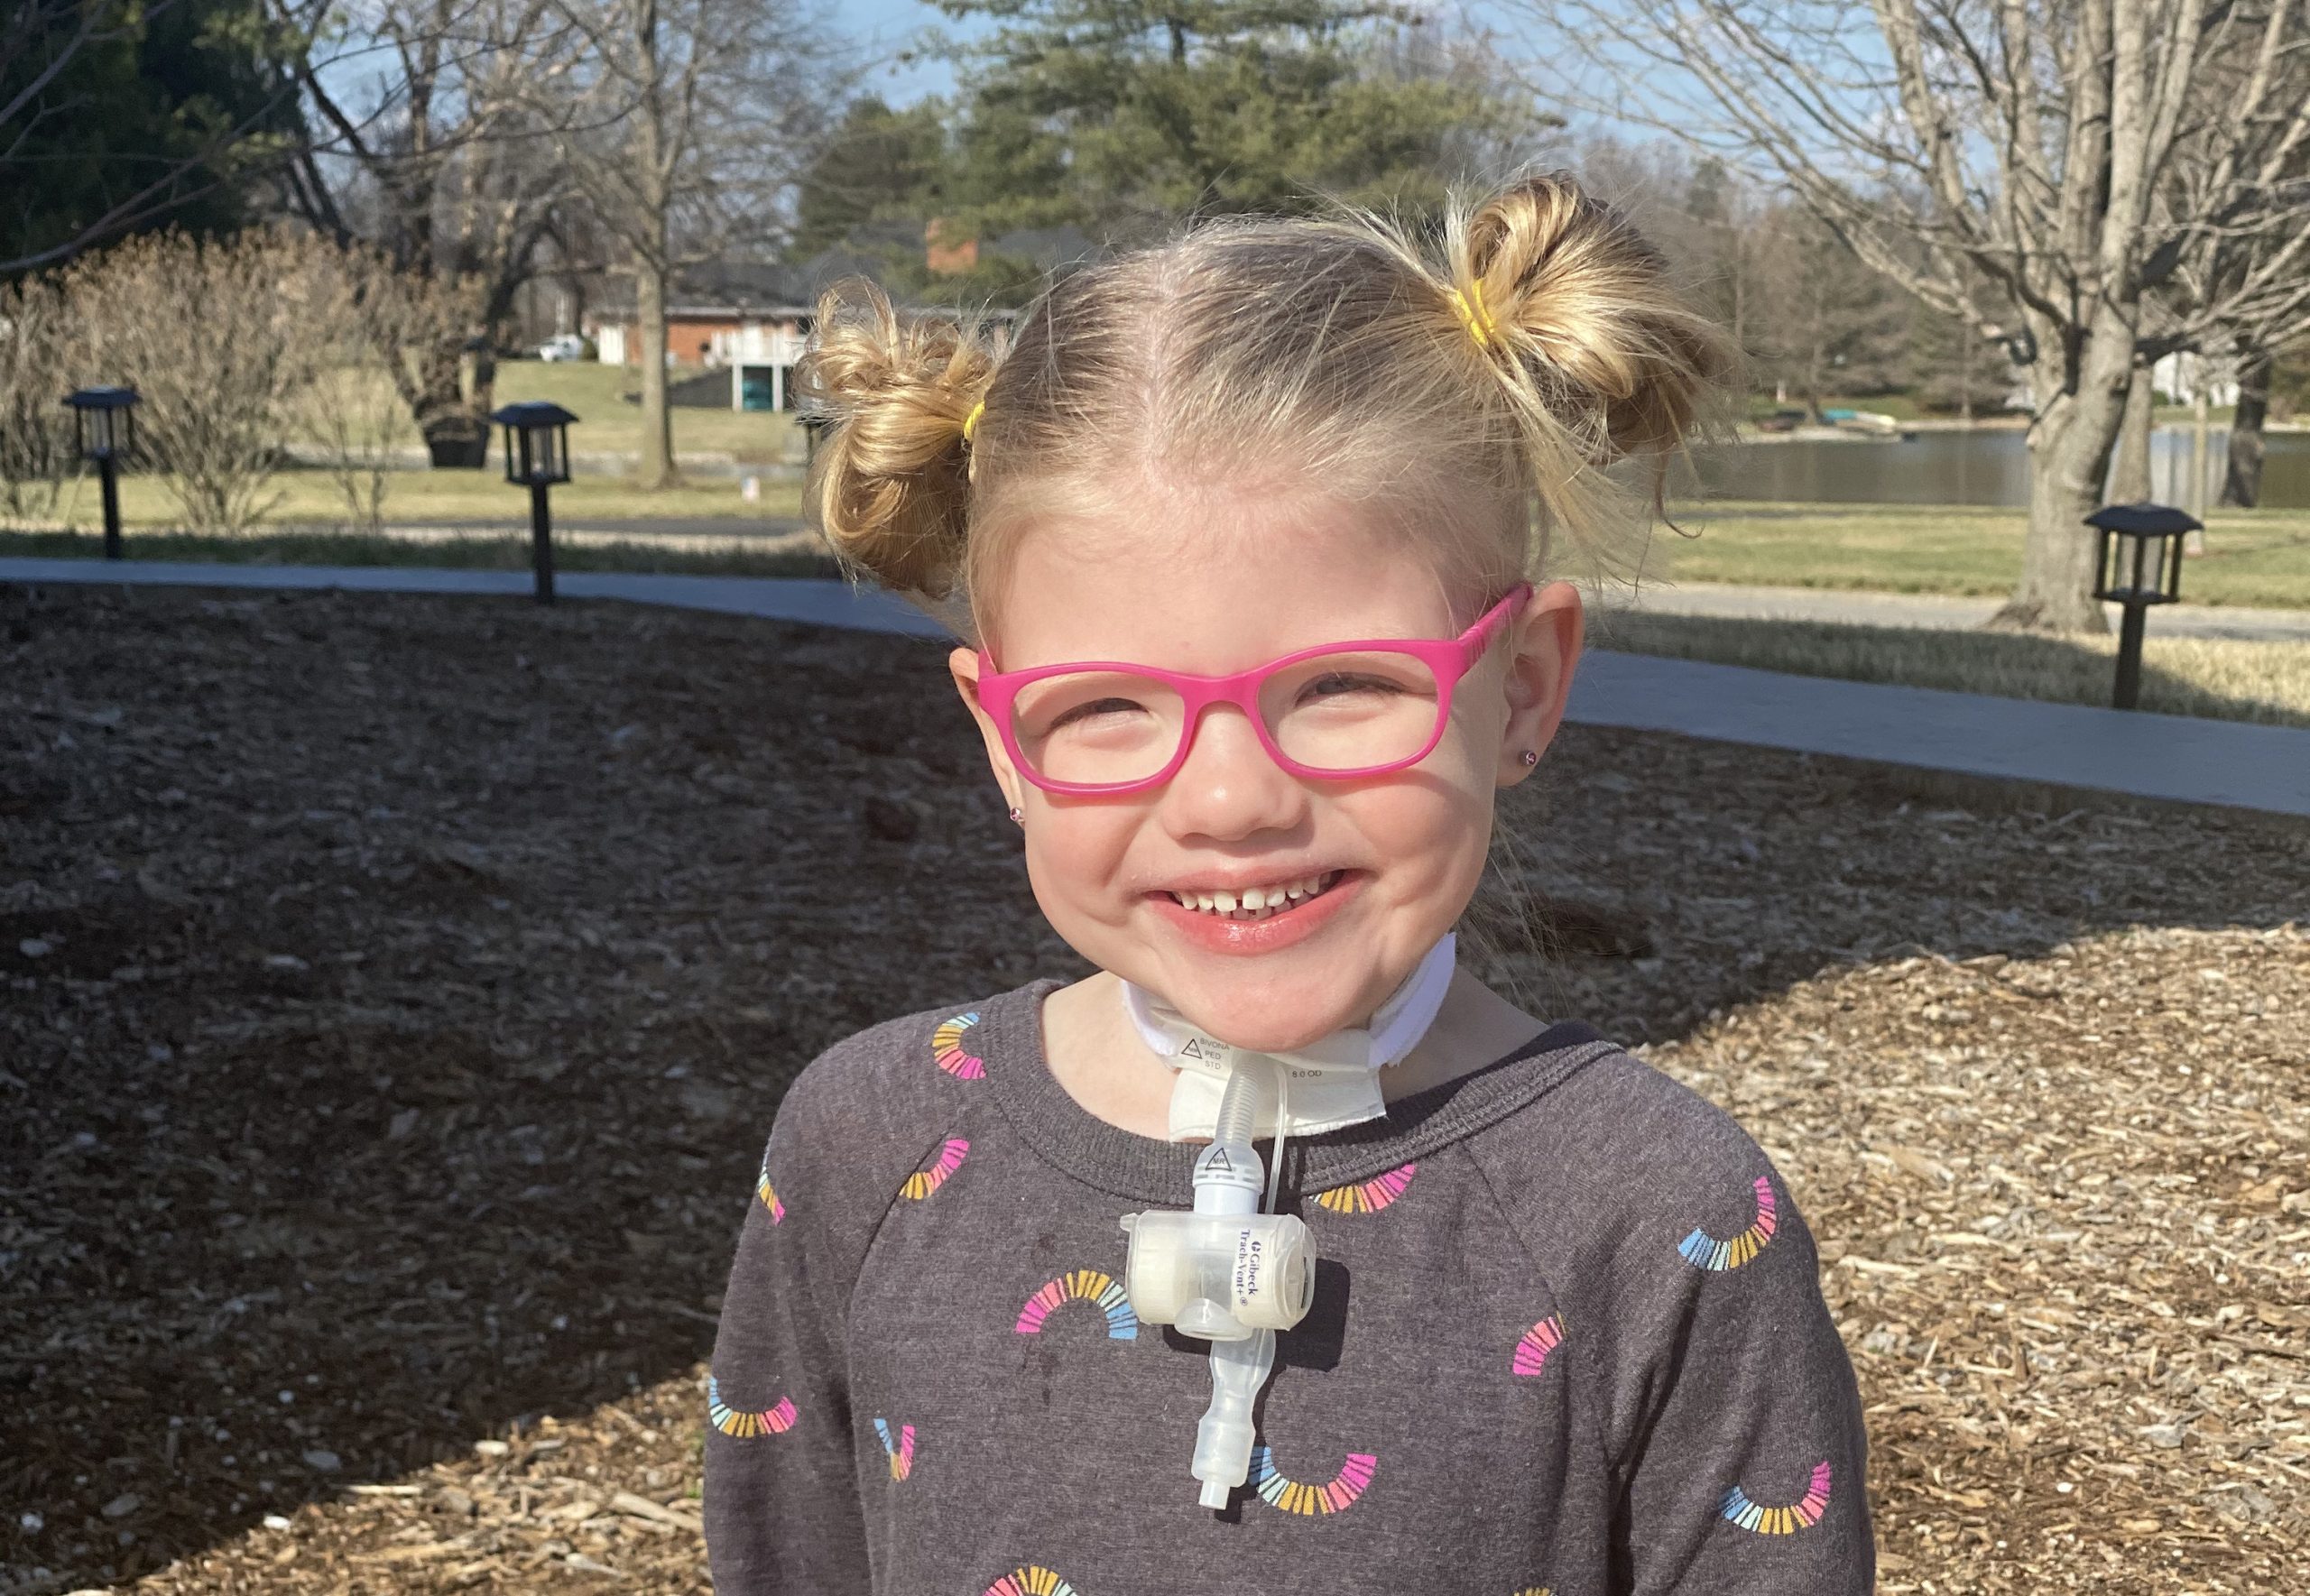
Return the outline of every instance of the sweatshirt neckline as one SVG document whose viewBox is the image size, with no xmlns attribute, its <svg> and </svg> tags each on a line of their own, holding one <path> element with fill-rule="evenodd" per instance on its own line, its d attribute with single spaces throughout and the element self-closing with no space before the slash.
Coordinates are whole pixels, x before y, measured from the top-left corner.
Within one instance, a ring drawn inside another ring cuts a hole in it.
<svg viewBox="0 0 2310 1596">
<path fill-rule="evenodd" d="M 1103 1121 L 1078 1104 L 1056 1080 L 1043 1050 L 1043 1000 L 1066 983 L 1046 976 L 984 1002 L 977 1041 L 989 1084 L 1006 1115 L 1041 1157 L 1071 1177 L 1116 1196 L 1175 1206 L 1190 1203 L 1196 1146 L 1144 1137 Z M 1316 1136 L 1291 1139 L 1287 1152 L 1286 1189 L 1299 1196 L 1370 1178 L 1437 1150 L 1508 1116 L 1557 1085 L 1583 1066 L 1618 1048 L 1584 1022 L 1559 1020 L 1502 1058 L 1445 1083 L 1393 1101 L 1383 1118 Z"/>
</svg>

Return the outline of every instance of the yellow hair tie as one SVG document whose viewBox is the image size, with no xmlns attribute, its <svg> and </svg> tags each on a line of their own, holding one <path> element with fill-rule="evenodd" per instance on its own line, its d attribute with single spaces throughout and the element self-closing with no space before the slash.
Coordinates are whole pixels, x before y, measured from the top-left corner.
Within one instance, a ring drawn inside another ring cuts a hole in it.
<svg viewBox="0 0 2310 1596">
<path fill-rule="evenodd" d="M 1470 291 L 1474 304 L 1455 288 L 1447 291 L 1454 306 L 1470 334 L 1479 346 L 1489 346 L 1498 326 L 1485 306 L 1481 281 L 1473 283 Z"/>
<path fill-rule="evenodd" d="M 985 411 L 985 402 L 982 400 L 975 404 L 966 417 L 962 427 L 962 438 L 967 444 L 971 442 L 976 423 Z"/>
</svg>

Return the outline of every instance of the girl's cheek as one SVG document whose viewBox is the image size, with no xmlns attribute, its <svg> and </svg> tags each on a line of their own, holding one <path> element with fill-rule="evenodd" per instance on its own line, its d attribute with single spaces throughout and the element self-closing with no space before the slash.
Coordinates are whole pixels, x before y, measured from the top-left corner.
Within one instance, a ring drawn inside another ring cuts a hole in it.
<svg viewBox="0 0 2310 1596">
<path fill-rule="evenodd" d="M 1118 879 L 1133 828 L 1116 810 L 1086 810 L 1047 814 L 1030 823 L 1033 832 L 1028 845 L 1029 875 L 1040 899 L 1065 906 L 1071 913 L 1102 918 L 1116 918 L 1131 906 L 1113 901 L 1122 892 Z"/>
</svg>

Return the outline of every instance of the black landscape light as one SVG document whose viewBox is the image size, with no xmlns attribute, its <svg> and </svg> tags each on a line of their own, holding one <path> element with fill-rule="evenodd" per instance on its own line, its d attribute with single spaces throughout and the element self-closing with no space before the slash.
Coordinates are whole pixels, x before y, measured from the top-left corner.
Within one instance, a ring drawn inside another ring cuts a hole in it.
<svg viewBox="0 0 2310 1596">
<path fill-rule="evenodd" d="M 2112 705 L 2121 710 L 2137 707 L 2146 609 L 2150 605 L 2177 602 L 2185 539 L 2204 523 L 2178 508 L 2144 503 L 2105 507 L 2085 519 L 2098 532 L 2094 597 L 2124 605 Z"/>
<path fill-rule="evenodd" d="M 531 490 L 536 601 L 549 604 L 554 600 L 554 579 L 548 494 L 550 484 L 570 481 L 568 427 L 579 418 L 551 401 L 531 401 L 505 406 L 495 411 L 490 419 L 504 427 L 505 471 L 508 482 Z"/>
<path fill-rule="evenodd" d="M 123 558 L 117 486 L 118 462 L 134 451 L 133 410 L 140 400 L 135 389 L 127 387 L 96 387 L 76 391 L 63 401 L 75 411 L 77 453 L 99 466 L 104 518 L 104 558 L 116 560 Z"/>
</svg>

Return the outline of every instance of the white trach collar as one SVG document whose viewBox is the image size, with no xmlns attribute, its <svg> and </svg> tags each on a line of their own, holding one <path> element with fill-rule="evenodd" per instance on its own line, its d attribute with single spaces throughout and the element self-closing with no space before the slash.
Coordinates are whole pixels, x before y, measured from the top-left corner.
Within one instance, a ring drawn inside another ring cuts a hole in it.
<svg viewBox="0 0 2310 1596">
<path fill-rule="evenodd" d="M 1126 980 L 1122 983 L 1125 1010 L 1144 1043 L 1178 1072 L 1170 1105 L 1169 1131 L 1174 1141 L 1212 1135 L 1221 1095 L 1234 1056 L 1275 1058 L 1289 1073 L 1288 1132 L 1293 1136 L 1312 1134 L 1382 1117 L 1386 1111 L 1377 1071 L 1407 1056 L 1432 1026 L 1448 991 L 1455 967 L 1455 937 L 1448 932 L 1380 1006 L 1366 1027 L 1343 1029 L 1298 1049 L 1267 1056 L 1236 1048 L 1191 1024 L 1164 999 Z M 1259 1122 L 1265 1135 L 1275 1130 L 1275 1103 L 1263 1101 Z"/>
</svg>

